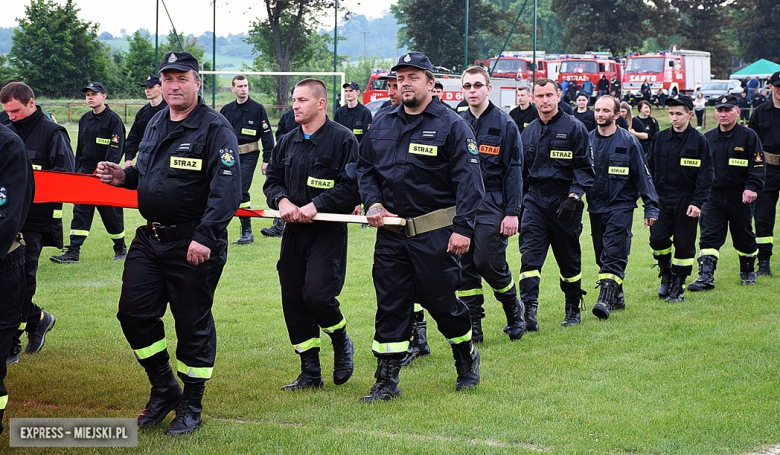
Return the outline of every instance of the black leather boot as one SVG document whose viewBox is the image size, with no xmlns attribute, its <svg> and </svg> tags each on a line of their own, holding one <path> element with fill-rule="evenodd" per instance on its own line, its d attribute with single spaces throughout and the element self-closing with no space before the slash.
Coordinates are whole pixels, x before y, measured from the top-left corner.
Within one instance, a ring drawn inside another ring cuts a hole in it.
<svg viewBox="0 0 780 455">
<path fill-rule="evenodd" d="M 539 330 L 539 327 L 537 319 L 538 300 L 523 300 L 524 311 L 525 327 L 525 332 L 535 332 Z"/>
<path fill-rule="evenodd" d="M 699 276 L 687 286 L 687 290 L 694 292 L 714 289 L 714 274 L 717 264 L 717 260 L 718 258 L 712 255 L 706 255 L 698 257 L 699 267 Z"/>
<path fill-rule="evenodd" d="M 415 313 L 415 321 L 413 325 L 413 336 L 416 341 L 420 356 L 428 356 L 431 352 L 427 339 L 427 323 L 425 319 L 424 311 L 421 310 Z"/>
<path fill-rule="evenodd" d="M 176 416 L 169 426 L 165 431 L 165 435 L 179 435 L 189 433 L 196 430 L 201 427 L 202 423 L 201 413 L 202 411 L 202 399 L 205 389 L 205 381 L 196 383 L 185 383 L 182 397 L 176 412 Z"/>
<path fill-rule="evenodd" d="M 593 314 L 600 319 L 607 320 L 610 315 L 610 310 L 612 307 L 616 292 L 618 288 L 618 284 L 614 279 L 600 279 L 597 287 L 601 288 L 598 298 L 592 309 Z"/>
<path fill-rule="evenodd" d="M 301 366 L 301 372 L 297 378 L 290 384 L 285 385 L 280 389 L 285 390 L 297 390 L 309 388 L 322 388 L 324 383 L 321 373 L 321 368 L 319 358 L 319 352 L 311 352 L 307 351 L 300 354 Z"/>
<path fill-rule="evenodd" d="M 484 338 L 481 321 L 483 320 L 479 317 L 471 316 L 471 320 L 472 334 L 471 339 L 472 343 L 482 343 Z"/>
<path fill-rule="evenodd" d="M 742 285 L 756 285 L 755 261 L 755 257 L 746 257 L 740 256 L 740 276 Z"/>
<path fill-rule="evenodd" d="M 565 318 L 561 325 L 564 326 L 568 326 L 579 325 L 581 321 L 581 310 L 584 306 L 584 298 L 585 292 L 581 290 L 579 294 L 575 293 L 569 293 L 565 294 Z"/>
<path fill-rule="evenodd" d="M 503 308 L 507 319 L 507 323 L 503 330 L 509 337 L 510 341 L 515 341 L 520 340 L 525 332 L 526 326 L 524 318 L 524 310 L 522 302 L 521 302 L 516 299 L 510 302 L 502 302 Z"/>
<path fill-rule="evenodd" d="M 401 391 L 398 386 L 399 382 L 399 373 L 401 366 L 401 360 L 390 357 L 379 357 L 378 362 L 377 369 L 375 373 L 376 382 L 371 389 L 369 395 L 362 397 L 362 401 L 366 403 L 389 400 L 401 395 Z"/>
<path fill-rule="evenodd" d="M 685 281 L 688 276 L 674 274 L 672 278 L 671 284 L 669 288 L 669 294 L 666 299 L 667 302 L 683 302 L 684 300 Z"/>
<path fill-rule="evenodd" d="M 624 310 L 626 307 L 625 303 L 623 287 L 623 283 L 619 283 L 612 305 L 612 307 L 610 307 L 610 311 Z"/>
<path fill-rule="evenodd" d="M 332 341 L 334 353 L 334 363 L 333 376 L 334 384 L 341 385 L 347 382 L 354 372 L 354 364 L 353 360 L 354 350 L 354 344 L 347 334 L 346 327 L 342 328 L 329 333 Z"/>
<path fill-rule="evenodd" d="M 671 261 L 658 261 L 659 273 L 658 277 L 662 279 L 658 290 L 658 298 L 666 298 L 669 294 L 669 290 L 672 280 Z"/>
<path fill-rule="evenodd" d="M 164 365 L 154 368 L 147 368 L 146 372 L 152 385 L 151 389 L 150 398 L 145 408 L 137 418 L 137 422 L 140 429 L 148 429 L 162 422 L 171 411 L 177 408 L 182 396 L 182 391 L 176 378 L 173 373 L 170 365 L 166 362 Z"/>
<path fill-rule="evenodd" d="M 479 384 L 480 380 L 479 370 L 480 360 L 480 356 L 477 347 L 470 342 L 464 342 L 451 345 L 457 374 L 456 389 L 458 391 L 471 388 Z"/>
<path fill-rule="evenodd" d="M 282 237 L 284 229 L 285 224 L 284 220 L 280 219 L 275 219 L 272 226 L 268 228 L 261 229 L 261 234 L 268 237 Z"/>
<path fill-rule="evenodd" d="M 759 265 L 758 266 L 757 276 L 772 276 L 772 273 L 770 265 L 770 258 L 759 257 L 758 260 Z"/>
<path fill-rule="evenodd" d="M 254 242 L 254 236 L 252 232 L 251 223 L 251 217 L 239 217 L 240 222 L 241 226 L 241 235 L 237 240 L 232 243 L 237 244 L 248 244 Z"/>
</svg>

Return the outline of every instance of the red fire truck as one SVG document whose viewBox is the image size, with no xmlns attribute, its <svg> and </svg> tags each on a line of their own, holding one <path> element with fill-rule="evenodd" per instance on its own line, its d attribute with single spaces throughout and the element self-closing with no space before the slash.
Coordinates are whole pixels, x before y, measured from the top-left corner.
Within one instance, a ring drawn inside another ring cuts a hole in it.
<svg viewBox="0 0 780 455">
<path fill-rule="evenodd" d="M 561 60 L 558 71 L 558 82 L 569 81 L 576 80 L 581 87 L 583 81 L 590 80 L 595 89 L 602 76 L 606 76 L 606 80 L 610 81 L 614 78 L 620 81 L 621 73 L 621 64 L 615 59 L 611 58 L 605 53 L 587 53 L 585 54 L 576 54 L 560 55 Z"/>
<path fill-rule="evenodd" d="M 652 54 L 643 55 L 632 53 L 627 56 L 625 69 L 621 86 L 622 95 L 639 92 L 644 81 L 649 82 L 652 93 L 657 94 L 662 88 L 668 96 L 673 96 L 680 94 L 691 94 L 695 89 L 711 79 L 710 68 L 710 52 L 687 50 L 678 50 L 673 48 L 670 50 Z"/>
<path fill-rule="evenodd" d="M 500 58 L 496 57 L 490 58 L 484 61 L 484 66 L 490 73 L 492 78 L 509 78 L 517 80 L 532 80 L 532 69 L 533 55 L 532 51 L 508 51 L 501 53 Z M 537 79 L 547 77 L 547 70 L 544 51 L 536 51 L 536 58 L 537 65 L 536 76 Z M 475 64 L 483 63 L 478 60 Z"/>
</svg>

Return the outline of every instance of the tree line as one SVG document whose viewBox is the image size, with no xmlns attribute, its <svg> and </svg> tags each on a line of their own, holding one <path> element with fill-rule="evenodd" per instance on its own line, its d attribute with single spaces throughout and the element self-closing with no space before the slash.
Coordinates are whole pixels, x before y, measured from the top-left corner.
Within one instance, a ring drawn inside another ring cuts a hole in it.
<svg viewBox="0 0 780 455">
<path fill-rule="evenodd" d="M 672 45 L 712 52 L 712 74 L 726 77 L 732 56 L 751 62 L 761 58 L 780 61 L 780 7 L 775 0 L 537 0 L 537 48 L 551 54 L 572 52 L 607 51 L 615 55 L 625 55 L 631 51 L 645 53 L 668 48 Z M 104 81 L 113 97 L 138 97 L 138 86 L 154 69 L 154 47 L 147 31 L 137 31 L 128 37 L 128 50 L 110 48 L 99 41 L 98 25 L 78 19 L 78 8 L 73 0 L 61 4 L 52 0 L 32 0 L 13 35 L 10 53 L 0 56 L 0 80 L 18 78 L 33 86 L 37 93 L 50 97 L 78 97 L 82 86 L 91 81 Z M 465 0 L 400 0 L 390 8 L 400 28 L 393 28 L 395 43 L 369 49 L 365 46 L 370 33 L 386 37 L 387 30 L 372 30 L 362 23 L 356 28 L 362 34 L 363 54 L 356 62 L 341 52 L 336 60 L 339 70 L 347 73 L 347 79 L 365 83 L 374 67 L 390 67 L 389 60 L 408 49 L 424 51 L 436 65 L 462 70 L 464 59 Z M 254 60 L 240 70 L 265 71 L 331 71 L 333 67 L 333 34 L 323 29 L 321 21 L 334 7 L 332 0 L 262 0 L 266 14 L 252 22 L 249 32 L 242 40 L 250 47 Z M 469 0 L 468 61 L 494 56 L 506 45 L 506 50 L 530 50 L 532 45 L 533 0 Z M 212 45 L 191 35 L 170 33 L 160 45 L 159 55 L 182 46 L 204 63 L 204 69 L 212 69 L 206 50 Z M 270 96 L 277 105 L 287 105 L 291 86 L 298 78 L 252 78 L 253 89 Z M 353 13 L 342 7 L 338 13 L 342 24 Z M 348 50 L 353 53 L 362 46 L 352 43 Z M 204 78 L 204 87 L 210 89 L 210 78 Z"/>
</svg>

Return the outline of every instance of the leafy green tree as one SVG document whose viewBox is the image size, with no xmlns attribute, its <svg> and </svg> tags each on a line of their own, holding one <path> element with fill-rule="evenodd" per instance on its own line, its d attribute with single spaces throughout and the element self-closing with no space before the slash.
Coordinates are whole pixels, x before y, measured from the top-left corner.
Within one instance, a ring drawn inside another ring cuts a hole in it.
<svg viewBox="0 0 780 455">
<path fill-rule="evenodd" d="M 647 37 L 660 34 L 670 34 L 670 28 L 676 28 L 676 19 L 673 11 L 666 0 L 552 0 L 551 8 L 563 23 L 565 31 L 562 38 L 563 42 L 567 43 L 567 52 L 608 51 L 613 55 L 624 55 L 627 51 L 640 48 Z"/>
<path fill-rule="evenodd" d="M 148 76 L 155 73 L 156 69 L 154 65 L 154 46 L 148 33 L 142 35 L 139 30 L 127 37 L 129 48 L 125 62 L 125 67 L 127 76 L 137 88 Z"/>
<path fill-rule="evenodd" d="M 681 20 L 678 33 L 686 38 L 680 43 L 680 48 L 707 51 L 711 53 L 711 72 L 716 76 L 725 78 L 728 74 L 729 57 L 733 54 L 728 45 L 725 32 L 728 27 L 726 12 L 729 7 L 726 0 L 672 0 L 673 6 L 679 10 Z"/>
<path fill-rule="evenodd" d="M 97 40 L 98 24 L 80 21 L 77 15 L 80 10 L 75 5 L 72 0 L 68 0 L 63 4 L 50 0 L 33 0 L 25 8 L 26 14 L 19 22 L 20 29 L 14 32 L 10 59 L 19 76 L 39 94 L 55 97 L 70 96 L 80 96 L 80 89 L 91 81 L 107 81 L 108 57 L 104 45 Z"/>
<path fill-rule="evenodd" d="M 198 60 L 202 70 L 207 71 L 212 70 L 213 66 L 212 61 L 204 59 L 205 53 L 205 47 L 198 43 L 198 38 L 191 35 L 186 36 L 180 32 L 177 40 L 177 35 L 173 33 L 169 33 L 165 43 L 160 45 L 159 54 L 163 55 L 168 52 L 180 52 L 182 50 L 191 54 Z M 202 89 L 204 93 L 212 88 L 212 78 L 203 76 L 202 79 Z"/>
<path fill-rule="evenodd" d="M 461 0 L 403 0 L 393 9 L 399 22 L 404 21 L 405 26 L 399 34 L 404 34 L 409 41 L 400 43 L 414 50 L 423 52 L 429 57 L 434 65 L 443 66 L 453 69 L 462 69 L 465 21 L 465 2 Z M 479 46 L 485 42 L 485 37 L 496 37 L 507 36 L 509 29 L 508 21 L 514 21 L 515 15 L 497 8 L 489 2 L 476 0 L 469 3 L 469 36 L 476 39 L 469 39 L 468 52 L 470 60 L 484 57 L 485 51 Z M 493 46 L 498 47 L 494 41 Z M 440 13 L 446 10 L 446 14 Z"/>
<path fill-rule="evenodd" d="M 775 0 L 739 0 L 738 7 L 741 17 L 737 24 L 737 34 L 739 38 L 739 51 L 741 56 L 745 61 L 752 62 L 764 58 L 771 61 L 780 62 L 780 12 L 780 7 Z"/>
<path fill-rule="evenodd" d="M 244 40 L 252 46 L 256 57 L 251 68 L 256 71 L 278 71 L 285 72 L 302 70 L 304 64 L 316 56 L 317 60 L 322 60 L 323 52 L 322 44 L 324 39 L 317 34 L 318 22 L 316 18 L 318 13 L 333 7 L 331 0 L 263 0 L 266 10 L 266 17 L 252 22 L 249 34 Z M 290 76 L 280 76 L 275 83 L 276 105 L 286 105 L 290 91 Z M 263 78 L 266 90 L 269 78 Z M 325 47 L 325 53 L 332 55 Z"/>
<path fill-rule="evenodd" d="M 9 61 L 7 55 L 0 54 L 0 84 L 4 83 L 3 82 L 13 78 L 16 78 L 16 74 L 14 69 L 9 65 Z"/>
</svg>

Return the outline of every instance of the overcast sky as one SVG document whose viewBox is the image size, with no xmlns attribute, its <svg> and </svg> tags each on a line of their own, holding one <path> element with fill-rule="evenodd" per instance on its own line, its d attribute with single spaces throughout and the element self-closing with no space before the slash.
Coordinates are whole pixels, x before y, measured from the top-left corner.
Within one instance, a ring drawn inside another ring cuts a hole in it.
<svg viewBox="0 0 780 455">
<path fill-rule="evenodd" d="M 79 16 L 81 20 L 100 24 L 100 32 L 106 31 L 118 37 L 123 28 L 129 34 L 140 28 L 145 28 L 154 33 L 155 21 L 156 0 L 74 0 L 75 5 L 80 9 Z M 164 1 L 175 27 L 177 31 L 198 36 L 204 32 L 213 30 L 213 8 L 212 0 L 160 0 L 160 11 L 159 26 L 160 34 L 167 34 L 171 27 L 163 5 Z M 265 8 L 263 0 L 217 0 L 216 22 L 216 35 L 221 36 L 231 33 L 236 34 L 248 31 L 251 22 L 260 15 L 264 15 Z M 346 6 L 353 12 L 371 17 L 378 17 L 398 0 L 339 0 L 340 6 Z M 0 16 L 0 27 L 13 27 L 18 25 L 17 19 L 24 16 L 26 6 L 30 4 L 30 0 L 0 0 L 2 4 Z M 332 13 L 324 19 L 327 28 L 332 28 L 333 17 Z M 65 4 L 67 0 L 55 0 L 59 3 Z M 377 9 L 377 3 L 383 7 Z"/>
</svg>

